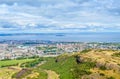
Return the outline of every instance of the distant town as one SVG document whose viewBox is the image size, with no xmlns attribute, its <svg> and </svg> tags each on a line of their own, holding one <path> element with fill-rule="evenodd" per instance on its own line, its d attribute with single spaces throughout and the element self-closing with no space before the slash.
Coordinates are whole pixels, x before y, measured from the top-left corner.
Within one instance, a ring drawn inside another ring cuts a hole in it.
<svg viewBox="0 0 120 79">
<path fill-rule="evenodd" d="M 82 51 L 86 49 L 105 49 L 120 50 L 120 43 L 112 43 L 96 42 L 60 42 L 50 41 L 34 40 L 1 40 L 0 43 L 0 60 L 9 59 L 15 59 L 19 58 L 36 56 L 44 57 L 47 56 L 45 57 L 50 56 L 57 56 L 64 53 L 73 53 Z"/>
</svg>

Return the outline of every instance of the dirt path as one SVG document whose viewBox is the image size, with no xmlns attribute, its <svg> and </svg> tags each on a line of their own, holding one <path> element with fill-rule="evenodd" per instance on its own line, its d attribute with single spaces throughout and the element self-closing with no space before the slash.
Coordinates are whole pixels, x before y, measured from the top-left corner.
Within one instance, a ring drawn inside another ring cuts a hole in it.
<svg viewBox="0 0 120 79">
<path fill-rule="evenodd" d="M 59 79 L 59 75 L 55 72 L 50 70 L 44 70 L 46 71 L 48 75 L 48 79 Z"/>
<path fill-rule="evenodd" d="M 45 61 L 43 61 L 39 63 L 36 67 L 38 67 L 44 64 L 45 63 L 47 62 Z"/>
<path fill-rule="evenodd" d="M 58 74 L 55 72 L 51 70 L 45 70 L 45 71 L 48 75 L 48 79 L 60 79 Z M 44 64 L 45 62 L 46 64 L 46 61 L 42 61 L 41 63 L 36 66 L 38 67 Z"/>
</svg>

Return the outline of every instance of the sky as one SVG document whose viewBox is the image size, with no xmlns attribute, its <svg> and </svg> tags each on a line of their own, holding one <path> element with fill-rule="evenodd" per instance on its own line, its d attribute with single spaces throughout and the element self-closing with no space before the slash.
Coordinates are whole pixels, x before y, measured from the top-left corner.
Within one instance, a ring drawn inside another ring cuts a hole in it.
<svg viewBox="0 0 120 79">
<path fill-rule="evenodd" d="M 120 30 L 120 0 L 0 0 L 0 33 L 69 33 L 88 32 L 119 32 Z"/>
</svg>

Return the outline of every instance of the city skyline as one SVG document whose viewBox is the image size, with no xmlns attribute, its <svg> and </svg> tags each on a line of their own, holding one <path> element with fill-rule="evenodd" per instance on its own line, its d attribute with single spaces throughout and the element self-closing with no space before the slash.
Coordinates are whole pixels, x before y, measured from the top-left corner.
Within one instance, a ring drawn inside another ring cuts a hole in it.
<svg viewBox="0 0 120 79">
<path fill-rule="evenodd" d="M 119 32 L 120 30 L 120 6 L 120 1 L 116 0 L 73 0 L 34 0 L 36 1 L 30 0 L 1 0 L 0 3 L 0 33 L 67 33 L 90 32 Z"/>
</svg>

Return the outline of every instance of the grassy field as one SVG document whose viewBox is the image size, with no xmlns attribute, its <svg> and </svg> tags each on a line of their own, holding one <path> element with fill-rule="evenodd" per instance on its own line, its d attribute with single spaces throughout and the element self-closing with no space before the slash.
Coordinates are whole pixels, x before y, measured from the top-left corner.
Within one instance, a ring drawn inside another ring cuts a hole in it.
<svg viewBox="0 0 120 79">
<path fill-rule="evenodd" d="M 44 70 L 40 69 L 37 67 L 35 66 L 38 64 L 42 61 L 42 58 L 38 58 L 34 59 L 26 59 L 12 60 L 8 60 L 0 61 L 0 67 L 1 65 L 0 72 L 0 79 L 18 79 L 17 76 L 20 75 L 19 78 L 20 79 L 24 79 L 22 78 L 29 79 L 47 79 L 47 74 Z M 24 68 L 20 66 L 25 64 L 25 67 Z M 26 69 L 24 72 L 23 69 Z"/>
<path fill-rule="evenodd" d="M 21 70 L 21 68 L 17 67 L 5 68 L 7 67 L 3 68 L 0 68 L 0 79 L 11 79 L 11 76 L 15 73 Z"/>
<path fill-rule="evenodd" d="M 22 68 L 15 66 L 10 66 L 12 67 L 7 68 L 9 67 L 0 68 L 0 79 L 19 79 L 15 77 L 17 76 L 16 75 L 22 70 Z M 30 68 L 30 73 L 29 71 L 22 74 L 19 78 L 20 79 L 24 79 L 22 78 L 27 79 L 47 79 L 47 73 L 43 70 L 37 68 L 33 69 L 35 68 L 31 69 Z"/>
<path fill-rule="evenodd" d="M 47 73 L 43 70 L 36 68 L 32 68 L 30 69 L 26 69 L 23 73 L 23 70 L 19 70 L 21 71 L 15 73 L 12 75 L 12 79 L 47 79 Z"/>
<path fill-rule="evenodd" d="M 12 76 L 12 78 L 16 79 L 20 78 L 18 79 L 24 79 L 22 78 L 27 79 L 47 79 L 47 72 L 46 72 L 38 67 L 43 61 L 44 63 L 43 58 L 38 58 L 33 61 L 22 63 L 20 67 L 23 68 L 18 72 L 14 73 Z"/>
<path fill-rule="evenodd" d="M 18 60 L 10 60 L 0 61 L 0 67 L 4 67 L 9 66 L 16 65 L 27 62 L 34 61 L 34 59 L 22 59 Z"/>
<path fill-rule="evenodd" d="M 0 79 L 13 79 L 11 78 L 12 76 L 12 75 L 20 71 L 21 69 L 21 68 L 17 66 L 21 64 L 22 64 L 22 63 L 34 61 L 34 59 L 22 59 L 18 60 L 8 60 L 0 61 L 0 68 L 1 66 L 0 71 Z"/>
</svg>

